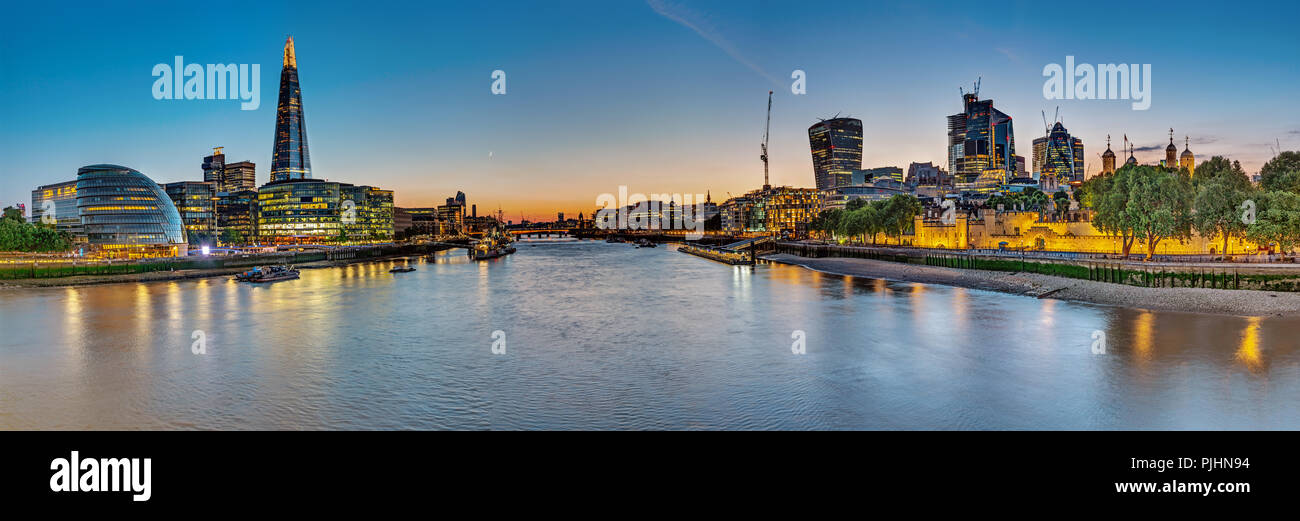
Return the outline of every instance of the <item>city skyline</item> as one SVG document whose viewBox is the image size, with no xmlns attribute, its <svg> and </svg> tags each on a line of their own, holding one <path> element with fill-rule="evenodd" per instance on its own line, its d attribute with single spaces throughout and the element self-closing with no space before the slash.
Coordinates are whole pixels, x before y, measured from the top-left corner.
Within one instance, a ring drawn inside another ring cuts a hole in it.
<svg viewBox="0 0 1300 521">
<path fill-rule="evenodd" d="M 866 24 L 849 27 L 837 17 L 777 5 L 765 11 L 749 5 L 654 2 L 604 5 L 598 19 L 582 4 L 510 9 L 458 6 L 455 27 L 428 16 L 448 8 L 413 7 L 414 15 L 395 22 L 385 9 L 340 20 L 323 4 L 240 5 L 229 10 L 231 22 L 247 27 L 239 40 L 197 32 L 178 20 L 199 19 L 192 10 L 88 7 L 72 15 L 24 12 L 32 20 L 4 36 L 0 65 L 24 73 L 0 79 L 1 151 L 9 160 L 0 181 L 2 203 L 27 202 L 32 187 L 69 180 L 82 165 L 125 164 L 162 183 L 202 179 L 201 159 L 220 145 L 231 159 L 258 163 L 257 185 L 269 182 L 272 150 L 265 143 L 275 118 L 276 73 L 286 34 L 296 37 L 313 123 L 310 132 L 316 177 L 392 188 L 400 207 L 428 207 L 461 190 L 480 206 L 535 220 L 592 210 L 596 196 L 627 184 L 633 192 L 713 193 L 719 201 L 762 185 L 759 156 L 765 90 L 775 90 L 771 140 L 772 186 L 814 187 L 806 128 L 820 119 L 838 114 L 864 120 L 863 168 L 946 162 L 944 118 L 962 108 L 957 90 L 982 77 L 982 97 L 1018 120 L 1022 147 L 1040 135 L 1039 111 L 1061 107 L 1062 120 L 1086 143 L 1085 171 L 1096 174 L 1107 134 L 1134 138 L 1140 163 L 1160 160 L 1172 125 L 1179 141 L 1187 134 L 1199 160 L 1225 154 L 1253 172 L 1272 155 L 1272 142 L 1292 150 L 1300 139 L 1300 117 L 1286 111 L 1300 79 L 1285 52 L 1298 42 L 1276 13 L 1226 11 L 1207 17 L 1214 4 L 1191 3 L 1187 14 L 1142 7 L 1078 28 L 1043 27 L 1058 11 L 1029 4 L 1007 5 L 1015 31 L 994 31 L 999 16 L 976 17 L 957 8 L 922 11 L 903 5 L 851 7 Z M 1081 62 L 1153 63 L 1152 109 L 1134 112 L 1125 101 L 1045 100 L 1041 67 L 1077 55 Z M 236 101 L 150 99 L 148 69 L 176 56 L 192 63 L 261 63 L 259 110 L 241 111 Z M 61 35 L 102 24 L 127 29 L 91 48 Z M 807 95 L 791 95 L 789 75 L 795 68 L 807 72 Z M 807 40 L 812 31 L 844 51 L 829 57 Z M 507 94 L 491 94 L 492 70 L 507 72 Z M 609 42 L 609 50 L 585 47 L 591 37 Z M 337 37 L 340 27 L 364 27 L 353 37 Z M 960 51 L 970 59 L 953 64 L 949 54 Z M 1211 42 L 1196 38 L 1208 30 L 1220 35 Z M 1153 24 L 1178 30 L 1151 31 Z"/>
</svg>

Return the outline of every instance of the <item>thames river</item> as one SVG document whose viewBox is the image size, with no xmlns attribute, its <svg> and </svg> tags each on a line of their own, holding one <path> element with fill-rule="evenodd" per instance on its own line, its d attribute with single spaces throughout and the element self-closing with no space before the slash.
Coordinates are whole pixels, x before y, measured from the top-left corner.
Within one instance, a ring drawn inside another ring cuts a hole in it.
<svg viewBox="0 0 1300 521">
<path fill-rule="evenodd" d="M 45 289 L 0 289 L 0 429 L 1300 429 L 1300 320 L 1142 311 L 947 287 L 828 275 L 781 264 L 733 267 L 676 252 L 670 247 L 639 249 L 627 243 L 520 242 L 517 255 L 472 263 L 457 249 L 426 259 L 412 257 L 416 272 L 389 274 L 403 259 L 303 271 L 302 279 L 257 286 L 222 278 Z M 1092 349 L 1104 333 L 1105 353 Z"/>
</svg>

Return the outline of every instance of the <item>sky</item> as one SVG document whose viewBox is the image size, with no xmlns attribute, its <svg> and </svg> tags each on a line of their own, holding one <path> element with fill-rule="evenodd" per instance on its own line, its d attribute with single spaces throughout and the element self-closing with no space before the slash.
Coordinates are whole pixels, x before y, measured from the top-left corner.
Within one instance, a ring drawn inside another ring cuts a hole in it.
<svg viewBox="0 0 1300 521">
<path fill-rule="evenodd" d="M 1173 127 L 1180 151 L 1187 135 L 1199 160 L 1225 154 L 1253 173 L 1280 148 L 1300 150 L 1300 34 L 1290 26 L 1300 12 L 1295 2 L 1059 3 L 1008 1 L 973 9 L 970 3 L 629 0 L 526 2 L 378 2 L 78 3 L 15 3 L 0 39 L 0 204 L 30 203 L 30 191 L 38 185 L 74 179 L 78 167 L 106 162 L 135 168 L 159 182 L 202 179 L 201 158 L 222 145 L 229 161 L 254 160 L 259 184 L 268 181 L 281 55 L 286 35 L 295 39 L 313 177 L 393 189 L 398 207 L 433 206 L 462 190 L 482 214 L 502 210 L 508 219 L 552 220 L 557 212 L 589 214 L 603 193 L 710 193 L 716 202 L 762 185 L 760 150 L 768 91 L 774 91 L 770 145 L 772 185 L 813 186 L 807 128 L 821 117 L 850 116 L 864 120 L 864 168 L 931 161 L 946 166 L 946 116 L 962 109 L 959 90 L 980 80 L 980 96 L 1013 117 L 1018 155 L 1029 157 L 1030 141 L 1043 134 L 1043 116 L 1059 120 L 1085 144 L 1088 174 L 1098 171 L 1108 133 L 1118 154 L 1124 134 L 1134 140 L 1141 162 L 1158 161 Z M 188 63 L 260 64 L 260 108 L 244 112 L 234 100 L 154 100 L 154 64 L 171 64 L 178 54 Z M 1043 95 L 1045 65 L 1064 64 L 1068 55 L 1078 63 L 1151 64 L 1151 107 L 1137 112 L 1127 100 L 1048 100 Z M 806 73 L 806 93 L 791 93 L 793 70 Z M 493 70 L 505 71 L 505 94 L 492 94 Z"/>
</svg>

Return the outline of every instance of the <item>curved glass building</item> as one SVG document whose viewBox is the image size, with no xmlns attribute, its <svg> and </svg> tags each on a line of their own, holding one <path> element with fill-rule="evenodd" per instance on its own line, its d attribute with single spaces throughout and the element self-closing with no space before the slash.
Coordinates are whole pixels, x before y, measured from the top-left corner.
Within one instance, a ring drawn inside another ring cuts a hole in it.
<svg viewBox="0 0 1300 521">
<path fill-rule="evenodd" d="M 92 254 L 111 258 L 133 258 L 183 256 L 188 252 L 181 218 L 170 198 L 157 183 L 138 171 L 122 166 L 101 164 L 83 167 L 78 170 L 77 187 L 77 210 Z"/>
</svg>

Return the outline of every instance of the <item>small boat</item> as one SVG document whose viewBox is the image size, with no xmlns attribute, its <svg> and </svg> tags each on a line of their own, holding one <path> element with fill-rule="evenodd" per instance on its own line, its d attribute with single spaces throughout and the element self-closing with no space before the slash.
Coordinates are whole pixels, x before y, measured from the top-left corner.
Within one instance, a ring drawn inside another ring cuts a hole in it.
<svg viewBox="0 0 1300 521">
<path fill-rule="evenodd" d="M 610 236 L 606 239 L 605 243 L 619 243 L 624 242 L 624 241 L 614 236 Z"/>
<path fill-rule="evenodd" d="M 236 280 L 253 283 L 262 283 L 298 279 L 300 274 L 299 270 L 286 266 L 273 266 L 265 268 L 258 267 L 235 276 Z"/>
<path fill-rule="evenodd" d="M 416 271 L 416 268 L 411 266 L 405 266 L 401 267 L 395 267 L 389 270 L 390 273 L 403 273 Z"/>
<path fill-rule="evenodd" d="M 654 242 L 647 239 L 643 238 L 638 240 L 636 244 L 638 248 L 653 248 L 657 246 Z"/>
</svg>

